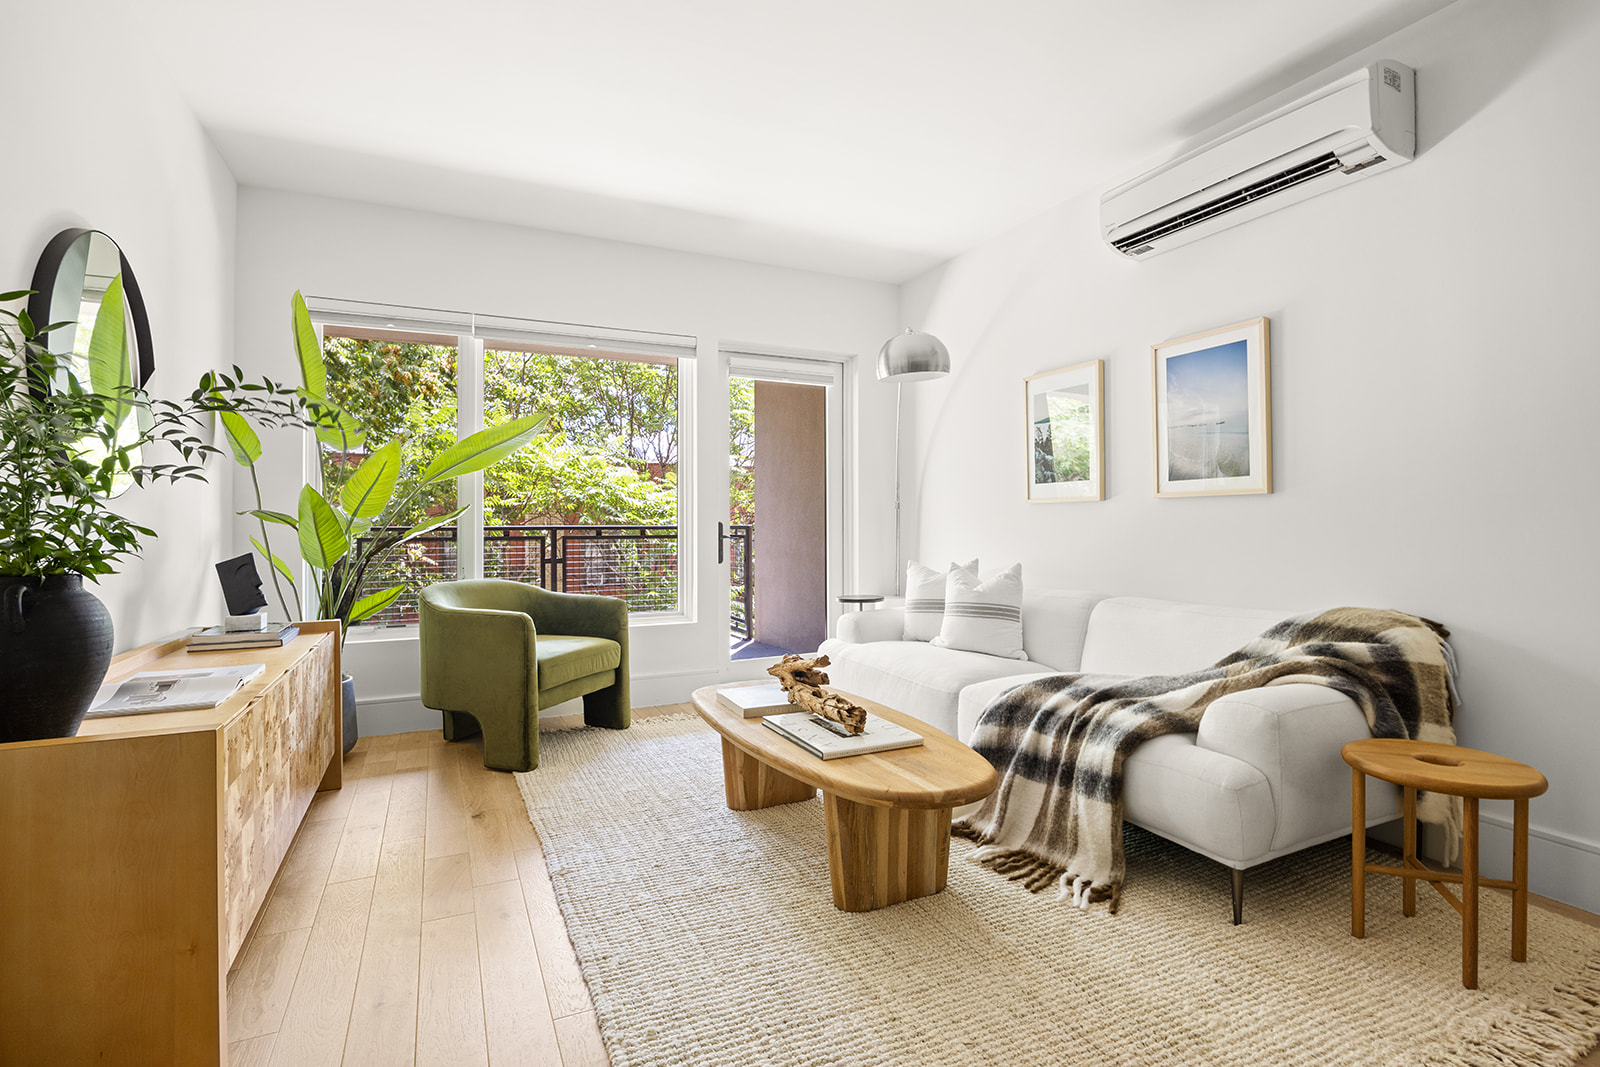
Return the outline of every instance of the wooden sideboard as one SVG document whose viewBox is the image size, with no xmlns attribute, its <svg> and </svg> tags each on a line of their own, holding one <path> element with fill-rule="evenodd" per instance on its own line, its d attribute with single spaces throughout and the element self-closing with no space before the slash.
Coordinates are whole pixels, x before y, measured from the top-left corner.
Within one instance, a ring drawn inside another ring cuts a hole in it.
<svg viewBox="0 0 1600 1067">
<path fill-rule="evenodd" d="M 185 653 L 183 638 L 139 648 L 114 658 L 106 680 L 117 681 L 141 671 L 263 662 L 265 670 L 214 709 L 86 720 L 76 737 L 0 745 L 0 1064 L 226 1064 L 226 974 L 256 919 L 280 864 L 317 790 L 341 786 L 340 639 L 338 622 L 307 622 L 294 642 L 269 650 Z"/>
</svg>

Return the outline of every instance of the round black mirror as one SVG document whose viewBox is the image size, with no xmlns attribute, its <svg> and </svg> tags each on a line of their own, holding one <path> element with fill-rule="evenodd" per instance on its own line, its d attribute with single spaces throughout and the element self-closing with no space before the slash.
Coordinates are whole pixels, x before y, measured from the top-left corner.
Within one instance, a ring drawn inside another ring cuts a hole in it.
<svg viewBox="0 0 1600 1067">
<path fill-rule="evenodd" d="M 39 340 L 56 359 L 52 388 L 67 389 L 69 376 L 85 391 L 116 397 L 131 389 L 141 389 L 153 374 L 155 366 L 145 305 L 131 266 L 114 240 L 100 231 L 76 228 L 61 231 L 47 244 L 34 273 L 27 313 L 38 327 L 62 323 Z M 130 412 L 122 434 L 137 435 L 136 412 Z M 121 476 L 110 495 L 120 495 L 131 483 L 131 477 Z M 93 447 L 86 438 L 86 451 Z"/>
</svg>

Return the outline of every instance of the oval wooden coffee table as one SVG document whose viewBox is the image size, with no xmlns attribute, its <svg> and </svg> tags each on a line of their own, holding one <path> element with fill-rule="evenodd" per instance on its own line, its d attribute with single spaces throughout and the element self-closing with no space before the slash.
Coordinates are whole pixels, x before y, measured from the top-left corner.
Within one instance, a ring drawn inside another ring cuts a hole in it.
<svg viewBox="0 0 1600 1067">
<path fill-rule="evenodd" d="M 731 810 L 744 811 L 811 799 L 819 788 L 824 798 L 830 873 L 835 907 L 845 911 L 868 911 L 939 892 L 946 886 L 952 808 L 987 797 L 998 780 L 993 767 L 966 745 L 920 720 L 864 698 L 842 694 L 874 714 L 922 735 L 924 745 L 823 761 L 764 726 L 760 718 L 746 719 L 718 703 L 716 685 L 696 690 L 691 697 L 697 712 L 721 735 L 727 805 Z"/>
</svg>

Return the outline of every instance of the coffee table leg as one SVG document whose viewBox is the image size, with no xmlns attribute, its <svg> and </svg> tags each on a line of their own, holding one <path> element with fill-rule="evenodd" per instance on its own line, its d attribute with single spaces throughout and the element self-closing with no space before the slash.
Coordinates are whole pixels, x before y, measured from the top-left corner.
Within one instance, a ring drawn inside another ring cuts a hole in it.
<svg viewBox="0 0 1600 1067">
<path fill-rule="evenodd" d="M 1512 960 L 1516 962 L 1526 962 L 1526 937 L 1528 894 L 1528 837 L 1529 829 L 1528 798 L 1519 798 L 1514 801 L 1513 864 Z"/>
<path fill-rule="evenodd" d="M 877 807 L 846 800 L 824 791 L 830 873 L 835 907 L 845 911 L 868 911 L 939 892 L 945 887 L 948 868 L 951 808 L 913 809 Z"/>
<path fill-rule="evenodd" d="M 752 810 L 810 799 L 815 796 L 815 789 L 808 784 L 783 774 L 740 749 L 724 737 L 722 745 L 727 806 L 734 811 Z"/>
<path fill-rule="evenodd" d="M 1364 938 L 1365 840 L 1365 776 L 1361 770 L 1353 768 L 1352 791 L 1352 935 L 1357 938 Z"/>
<path fill-rule="evenodd" d="M 1463 881 L 1462 885 L 1463 953 L 1462 981 L 1465 988 L 1478 989 L 1478 822 L 1478 797 L 1465 797 L 1464 801 L 1462 863 Z"/>
</svg>

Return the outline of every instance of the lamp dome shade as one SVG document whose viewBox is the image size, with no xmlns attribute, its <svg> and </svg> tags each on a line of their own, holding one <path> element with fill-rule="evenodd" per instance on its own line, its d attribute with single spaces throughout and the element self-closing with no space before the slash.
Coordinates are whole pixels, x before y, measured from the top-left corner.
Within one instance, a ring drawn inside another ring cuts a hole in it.
<svg viewBox="0 0 1600 1067">
<path fill-rule="evenodd" d="M 882 347 L 878 355 L 876 375 L 879 380 L 891 380 L 902 383 L 926 380 L 947 375 L 951 367 L 949 351 L 938 338 L 930 334 L 909 329 L 889 339 Z"/>
</svg>

